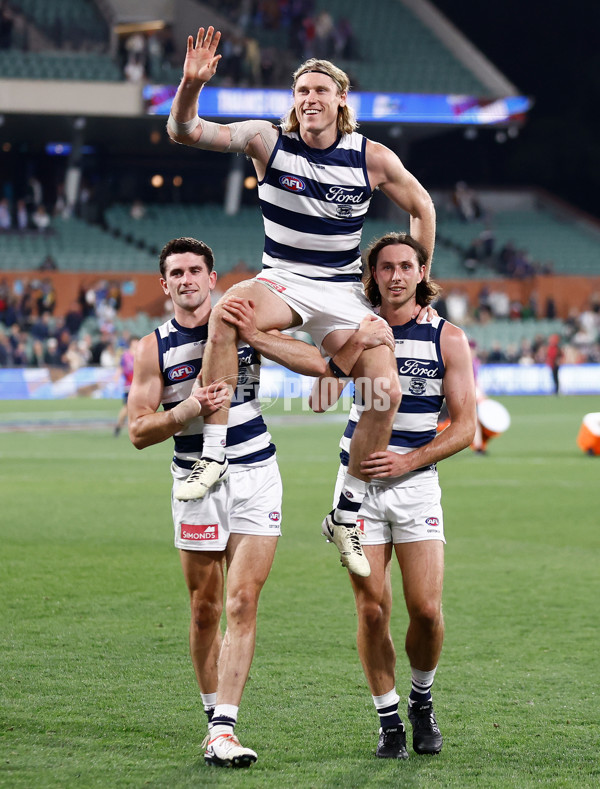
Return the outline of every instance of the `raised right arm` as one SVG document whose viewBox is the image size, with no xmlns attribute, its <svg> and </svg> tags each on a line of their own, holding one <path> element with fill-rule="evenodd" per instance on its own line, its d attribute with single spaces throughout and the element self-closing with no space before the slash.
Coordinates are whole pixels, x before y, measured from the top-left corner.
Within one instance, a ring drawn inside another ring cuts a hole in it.
<svg viewBox="0 0 600 789">
<path fill-rule="evenodd" d="M 205 32 L 203 27 L 199 29 L 195 42 L 192 36 L 188 37 L 187 46 L 182 79 L 173 102 L 167 126 L 168 134 L 175 142 L 212 151 L 242 153 L 249 155 L 261 171 L 259 175 L 263 175 L 262 169 L 266 166 L 278 137 L 278 131 L 270 122 L 261 120 L 251 120 L 228 124 L 218 124 L 198 117 L 198 103 L 200 91 L 215 73 L 221 56 L 215 53 L 222 34 L 211 26 Z"/>
</svg>

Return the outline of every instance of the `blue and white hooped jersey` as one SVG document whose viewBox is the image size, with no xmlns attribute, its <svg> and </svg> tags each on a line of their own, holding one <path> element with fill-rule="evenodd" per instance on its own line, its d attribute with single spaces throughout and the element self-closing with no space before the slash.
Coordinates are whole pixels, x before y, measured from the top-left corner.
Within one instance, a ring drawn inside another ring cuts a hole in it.
<svg viewBox="0 0 600 789">
<path fill-rule="evenodd" d="M 265 244 L 262 262 L 265 268 L 282 269 L 311 279 L 337 281 L 359 281 L 361 277 L 360 244 L 363 224 L 372 195 L 366 168 L 366 138 L 356 132 L 342 135 L 335 144 L 324 150 L 309 148 L 297 133 L 281 132 L 271 156 L 264 177 L 258 188 L 265 229 Z"/>
<path fill-rule="evenodd" d="M 440 348 L 440 333 L 445 321 L 438 316 L 428 323 L 419 324 L 413 319 L 404 325 L 392 327 L 395 340 L 395 353 L 402 392 L 402 400 L 394 420 L 388 450 L 402 454 L 407 453 L 433 440 L 437 431 L 438 417 L 444 400 L 443 379 L 445 371 Z M 342 464 L 348 466 L 350 442 L 363 407 L 354 403 L 351 409 L 346 429 L 340 443 Z M 435 465 L 427 468 L 435 471 Z"/>
<path fill-rule="evenodd" d="M 271 461 L 275 454 L 275 448 L 262 416 L 258 395 L 259 387 L 260 361 L 258 353 L 243 341 L 238 346 L 238 384 L 230 407 L 226 444 L 226 456 L 231 464 L 259 464 Z M 206 345 L 208 328 L 206 324 L 192 329 L 180 326 L 175 319 L 170 319 L 155 330 L 158 343 L 159 363 L 164 385 L 162 403 L 164 410 L 169 410 L 190 396 L 195 379 L 201 370 L 203 353 Z M 204 417 L 198 417 L 174 436 L 175 448 L 173 461 L 175 465 L 188 470 L 202 455 Z"/>
</svg>

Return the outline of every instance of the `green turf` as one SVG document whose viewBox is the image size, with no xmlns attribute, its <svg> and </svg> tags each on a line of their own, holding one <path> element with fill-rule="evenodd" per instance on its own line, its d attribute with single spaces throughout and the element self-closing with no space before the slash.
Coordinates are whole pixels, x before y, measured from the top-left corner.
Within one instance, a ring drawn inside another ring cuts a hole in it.
<svg viewBox="0 0 600 789">
<path fill-rule="evenodd" d="M 332 548 L 319 535 L 319 524 L 330 503 L 341 422 L 327 416 L 283 415 L 280 403 L 266 412 L 278 449 L 285 490 L 284 534 L 261 601 L 257 650 L 237 725 L 241 740 L 259 752 L 259 762 L 246 772 L 206 769 L 200 750 L 205 724 L 187 650 L 187 596 L 171 535 L 167 444 L 136 452 L 124 435 L 115 440 L 109 427 L 120 406 L 117 401 L 0 402 L 0 432 L 15 420 L 30 429 L 0 433 L 1 611 L 0 786 L 30 789 L 49 787 L 305 787 L 590 787 L 600 785 L 598 640 L 600 600 L 599 458 L 586 457 L 574 444 L 583 414 L 598 410 L 597 398 L 528 398 L 505 399 L 513 420 L 510 431 L 491 442 L 489 457 L 464 452 L 440 465 L 448 545 L 444 604 L 448 634 L 435 686 L 436 709 L 446 741 L 441 755 L 391 763 L 373 758 L 378 724 L 359 664 L 354 640 L 355 617 L 349 584 Z M 398 690 L 404 698 L 409 688 L 408 668 L 402 649 L 406 619 L 397 570 L 393 627 L 398 653 Z M 69 413 L 91 425 L 77 430 L 34 430 L 35 422 L 62 421 Z"/>
</svg>

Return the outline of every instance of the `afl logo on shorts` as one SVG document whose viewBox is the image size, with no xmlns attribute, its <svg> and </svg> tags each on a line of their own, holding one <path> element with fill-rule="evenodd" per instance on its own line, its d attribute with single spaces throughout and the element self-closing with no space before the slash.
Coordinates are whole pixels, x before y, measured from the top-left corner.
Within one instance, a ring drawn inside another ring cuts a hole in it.
<svg viewBox="0 0 600 789">
<path fill-rule="evenodd" d="M 304 191 L 306 187 L 304 182 L 296 176 L 288 175 L 282 175 L 279 179 L 279 184 L 290 191 L 298 193 Z"/>
<path fill-rule="evenodd" d="M 178 382 L 189 378 L 196 375 L 196 371 L 194 366 L 189 364 L 183 364 L 175 367 L 171 369 L 168 373 L 168 377 L 170 381 Z"/>
<path fill-rule="evenodd" d="M 435 517 L 430 517 L 425 520 L 426 525 L 437 527 L 439 526 L 439 519 Z"/>
<path fill-rule="evenodd" d="M 418 378 L 412 378 L 409 385 L 409 392 L 413 395 L 421 395 L 425 394 L 427 386 L 427 382 L 425 380 Z"/>
<path fill-rule="evenodd" d="M 277 524 L 280 520 L 280 516 L 281 518 L 280 512 L 276 511 L 273 511 L 269 513 L 269 519 Z"/>
</svg>

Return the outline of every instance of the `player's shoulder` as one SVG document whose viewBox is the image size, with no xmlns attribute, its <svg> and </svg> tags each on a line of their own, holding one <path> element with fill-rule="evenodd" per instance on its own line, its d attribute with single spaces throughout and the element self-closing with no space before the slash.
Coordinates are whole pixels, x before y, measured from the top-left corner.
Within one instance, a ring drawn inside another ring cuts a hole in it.
<svg viewBox="0 0 600 789">
<path fill-rule="evenodd" d="M 460 349 L 469 347 L 467 335 L 465 333 L 461 328 L 444 319 L 440 331 L 440 340 L 443 345 L 453 348 Z"/>
</svg>

